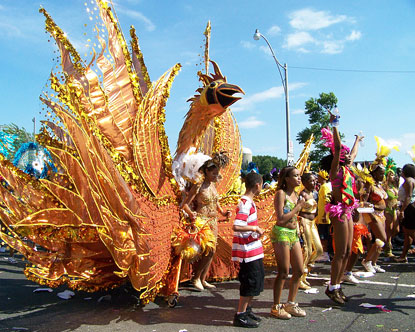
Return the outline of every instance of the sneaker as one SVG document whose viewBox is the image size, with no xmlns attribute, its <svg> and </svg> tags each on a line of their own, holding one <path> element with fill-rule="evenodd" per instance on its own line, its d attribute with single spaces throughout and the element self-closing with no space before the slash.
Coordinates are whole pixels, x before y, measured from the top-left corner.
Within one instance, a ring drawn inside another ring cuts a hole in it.
<svg viewBox="0 0 415 332">
<path fill-rule="evenodd" d="M 300 317 L 304 317 L 306 316 L 306 312 L 298 306 L 298 303 L 286 303 L 284 306 L 286 312 L 290 314 L 291 316 Z"/>
<path fill-rule="evenodd" d="M 254 320 L 258 322 L 260 322 L 262 319 L 260 317 L 253 313 L 252 309 L 253 308 L 249 306 L 246 308 L 246 312 L 249 317 Z"/>
<path fill-rule="evenodd" d="M 374 267 L 372 268 L 374 268 L 376 272 L 381 273 L 385 273 L 386 271 L 378 265 L 376 264 L 372 266 Z"/>
<path fill-rule="evenodd" d="M 338 304 L 343 305 L 345 304 L 345 302 L 339 293 L 339 291 L 340 290 L 336 289 L 332 291 L 329 290 L 329 285 L 326 289 L 325 294 L 334 302 Z"/>
<path fill-rule="evenodd" d="M 343 277 L 343 281 L 346 282 L 348 282 L 354 284 L 358 284 L 360 283 L 358 279 L 354 276 L 352 272 L 348 272 L 350 273 L 345 273 Z"/>
<path fill-rule="evenodd" d="M 348 297 L 344 294 L 342 288 L 339 288 L 338 291 L 339 294 L 341 298 L 342 298 L 344 302 L 348 302 L 349 301 Z"/>
<path fill-rule="evenodd" d="M 285 311 L 284 306 L 283 304 L 276 304 L 275 306 L 274 304 L 271 310 L 271 315 L 276 318 L 281 319 L 287 320 L 291 318 L 291 314 Z"/>
<path fill-rule="evenodd" d="M 364 267 L 367 272 L 376 273 L 376 271 L 372 265 L 372 262 L 370 261 L 361 260 L 363 261 L 361 263 L 363 267 Z"/>
<path fill-rule="evenodd" d="M 247 312 L 243 312 L 245 313 L 235 314 L 233 322 L 233 326 L 238 327 L 252 328 L 256 328 L 259 327 L 259 323 L 256 321 L 255 321 L 248 316 Z"/>
</svg>

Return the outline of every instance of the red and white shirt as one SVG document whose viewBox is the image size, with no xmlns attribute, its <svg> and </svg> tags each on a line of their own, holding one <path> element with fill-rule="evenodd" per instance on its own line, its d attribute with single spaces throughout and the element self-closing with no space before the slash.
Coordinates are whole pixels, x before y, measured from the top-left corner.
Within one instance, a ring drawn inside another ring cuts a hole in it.
<svg viewBox="0 0 415 332">
<path fill-rule="evenodd" d="M 234 232 L 232 248 L 232 260 L 242 262 L 250 262 L 264 257 L 262 243 L 259 239 L 259 234 L 252 231 L 248 231 L 246 232 Z M 234 225 L 239 226 L 258 226 L 257 214 L 257 210 L 254 202 L 248 196 L 242 196 L 238 205 Z"/>
</svg>

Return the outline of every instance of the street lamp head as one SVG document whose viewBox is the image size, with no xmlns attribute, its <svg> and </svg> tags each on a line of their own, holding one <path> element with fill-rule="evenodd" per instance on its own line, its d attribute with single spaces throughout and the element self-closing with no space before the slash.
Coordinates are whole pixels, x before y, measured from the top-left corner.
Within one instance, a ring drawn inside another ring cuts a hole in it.
<svg viewBox="0 0 415 332">
<path fill-rule="evenodd" d="M 261 36 L 261 34 L 258 29 L 256 29 L 254 34 L 253 37 L 254 40 L 259 40 Z"/>
</svg>

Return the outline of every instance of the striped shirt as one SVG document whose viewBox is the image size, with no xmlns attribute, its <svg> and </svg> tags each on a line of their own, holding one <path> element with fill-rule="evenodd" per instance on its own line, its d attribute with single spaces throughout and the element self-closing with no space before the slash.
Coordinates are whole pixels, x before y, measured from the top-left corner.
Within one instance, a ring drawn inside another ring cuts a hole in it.
<svg viewBox="0 0 415 332">
<path fill-rule="evenodd" d="M 253 231 L 241 232 L 235 232 L 233 237 L 232 252 L 232 260 L 242 262 L 250 262 L 264 257 L 262 243 L 259 239 L 259 234 Z M 256 207 L 253 201 L 247 196 L 242 196 L 239 202 L 234 223 L 235 226 L 257 226 L 258 224 Z"/>
</svg>

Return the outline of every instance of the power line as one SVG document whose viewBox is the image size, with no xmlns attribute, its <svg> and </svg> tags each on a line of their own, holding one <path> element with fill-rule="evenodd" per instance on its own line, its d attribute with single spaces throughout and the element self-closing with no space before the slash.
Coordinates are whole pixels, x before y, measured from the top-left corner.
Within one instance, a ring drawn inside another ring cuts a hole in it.
<svg viewBox="0 0 415 332">
<path fill-rule="evenodd" d="M 308 67 L 293 66 L 289 66 L 289 69 L 301 69 L 310 70 L 327 71 L 348 72 L 352 72 L 373 73 L 387 73 L 410 74 L 414 74 L 415 70 L 410 71 L 406 70 L 401 70 L 403 71 L 397 70 L 369 70 L 349 69 L 344 69 L 328 68 Z"/>
</svg>

